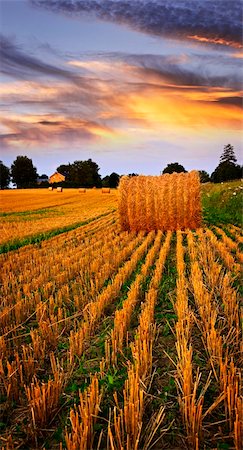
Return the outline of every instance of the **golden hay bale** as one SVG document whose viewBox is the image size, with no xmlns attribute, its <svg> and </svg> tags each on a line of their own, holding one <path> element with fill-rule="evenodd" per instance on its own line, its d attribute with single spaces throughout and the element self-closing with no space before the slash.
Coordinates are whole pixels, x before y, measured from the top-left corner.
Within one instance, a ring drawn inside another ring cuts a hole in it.
<svg viewBox="0 0 243 450">
<path fill-rule="evenodd" d="M 110 193 L 110 188 L 102 188 L 102 193 Z"/>
<path fill-rule="evenodd" d="M 63 190 L 63 188 L 61 187 L 57 187 L 57 192 L 62 192 Z"/>
<path fill-rule="evenodd" d="M 48 187 L 49 191 L 53 191 L 53 187 L 49 187 L 49 189 Z"/>
<path fill-rule="evenodd" d="M 179 173 L 167 174 L 160 176 L 141 176 L 129 177 L 125 176 L 121 178 L 119 186 L 118 206 L 120 223 L 123 230 L 137 231 L 142 230 L 148 231 L 155 230 L 160 230 L 195 229 L 201 226 L 201 214 L 200 181 L 198 171 L 193 171 L 189 173 Z"/>
<path fill-rule="evenodd" d="M 84 188 L 80 188 L 79 191 L 79 193 L 86 193 L 86 189 Z"/>
</svg>

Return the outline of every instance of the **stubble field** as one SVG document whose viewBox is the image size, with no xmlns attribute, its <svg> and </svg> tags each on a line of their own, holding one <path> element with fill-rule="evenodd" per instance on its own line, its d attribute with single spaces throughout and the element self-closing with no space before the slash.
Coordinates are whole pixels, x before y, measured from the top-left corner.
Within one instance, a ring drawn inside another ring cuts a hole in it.
<svg viewBox="0 0 243 450">
<path fill-rule="evenodd" d="M 240 302 L 242 296 L 241 275 L 243 237 L 239 221 L 242 189 L 239 183 L 229 183 L 222 186 L 204 185 L 203 190 L 204 226 L 196 231 L 130 232 L 120 230 L 117 212 L 117 190 L 105 195 L 95 189 L 82 194 L 73 189 L 59 193 L 45 190 L 7 191 L 2 193 L 0 260 L 1 265 L 0 346 L 0 444 L 3 449 L 133 450 L 166 449 L 242 449 L 241 353 L 242 345 Z"/>
</svg>

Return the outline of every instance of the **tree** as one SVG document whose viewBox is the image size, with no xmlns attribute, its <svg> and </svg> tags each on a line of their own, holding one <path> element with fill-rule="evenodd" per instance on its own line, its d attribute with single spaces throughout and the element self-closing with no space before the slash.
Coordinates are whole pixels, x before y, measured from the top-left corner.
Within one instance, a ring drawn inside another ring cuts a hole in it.
<svg viewBox="0 0 243 450">
<path fill-rule="evenodd" d="M 113 172 L 113 174 L 112 172 L 109 178 L 109 187 L 112 188 L 117 188 L 117 187 L 119 183 L 120 177 L 117 173 Z"/>
<path fill-rule="evenodd" d="M 23 188 L 32 187 L 36 184 L 37 178 L 37 171 L 33 164 L 32 160 L 30 159 L 26 156 L 17 156 L 16 160 L 15 160 L 11 166 L 11 170 L 12 180 L 14 184 L 16 184 L 17 188 Z"/>
<path fill-rule="evenodd" d="M 225 162 L 220 163 L 216 168 L 214 172 L 212 173 L 211 178 L 214 183 L 233 180 L 241 178 L 242 174 L 242 168 L 238 165 L 231 162 L 229 162 L 225 161 Z"/>
<path fill-rule="evenodd" d="M 220 162 L 211 176 L 212 181 L 215 183 L 237 179 L 241 178 L 242 174 L 242 169 L 237 163 L 236 165 L 237 160 L 235 155 L 233 146 L 229 144 L 225 146 L 222 154 L 220 158 Z"/>
<path fill-rule="evenodd" d="M 201 183 L 205 183 L 210 182 L 210 175 L 204 170 L 199 170 L 200 181 Z"/>
<path fill-rule="evenodd" d="M 59 166 L 56 170 L 61 174 L 65 176 L 66 181 L 71 181 L 71 172 L 72 166 L 69 162 L 67 165 L 63 164 Z"/>
<path fill-rule="evenodd" d="M 220 163 L 227 162 L 236 163 L 237 160 L 234 151 L 234 147 L 232 145 L 228 144 L 229 145 L 225 145 L 224 148 L 222 155 L 220 157 Z"/>
<path fill-rule="evenodd" d="M 64 185 L 76 187 L 80 186 L 87 187 L 101 187 L 101 178 L 99 174 L 99 168 L 97 164 L 90 159 L 83 161 L 74 161 L 74 163 L 66 165 L 65 164 L 61 165 L 57 168 L 57 171 L 62 174 L 65 175 L 66 179 Z"/>
<path fill-rule="evenodd" d="M 175 172 L 180 173 L 182 172 L 186 173 L 187 172 L 184 167 L 176 162 L 175 163 L 171 163 L 167 165 L 167 167 L 163 170 L 163 174 L 167 173 L 171 174 Z"/>
<path fill-rule="evenodd" d="M 108 175 L 106 176 L 102 179 L 102 187 L 110 187 L 110 176 Z"/>
<path fill-rule="evenodd" d="M 102 186 L 104 187 L 117 188 L 117 187 L 119 183 L 120 177 L 121 176 L 114 172 L 109 175 L 105 176 L 102 180 Z"/>
<path fill-rule="evenodd" d="M 2 189 L 7 188 L 10 182 L 11 177 L 10 176 L 10 171 L 8 167 L 4 165 L 2 161 L 0 161 L 0 188 Z"/>
</svg>

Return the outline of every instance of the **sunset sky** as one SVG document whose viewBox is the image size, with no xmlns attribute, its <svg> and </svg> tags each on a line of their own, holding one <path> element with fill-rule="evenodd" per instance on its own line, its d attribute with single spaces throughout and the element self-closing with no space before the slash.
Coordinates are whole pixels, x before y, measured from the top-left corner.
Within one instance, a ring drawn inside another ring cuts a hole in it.
<svg viewBox="0 0 243 450">
<path fill-rule="evenodd" d="M 224 146 L 230 142 L 234 146 L 238 162 L 242 162 L 243 145 L 242 134 L 242 106 L 243 52 L 241 28 L 243 4 L 240 0 L 38 0 L 1 0 L 1 53 L 0 57 L 1 77 L 0 95 L 1 101 L 0 124 L 1 152 L 0 159 L 9 167 L 17 155 L 26 155 L 31 158 L 39 173 L 49 175 L 61 164 L 91 158 L 99 164 L 102 177 L 116 170 L 119 174 L 133 172 L 148 174 L 158 174 L 170 162 L 180 162 L 187 170 L 204 169 L 211 173 L 217 165 Z"/>
</svg>

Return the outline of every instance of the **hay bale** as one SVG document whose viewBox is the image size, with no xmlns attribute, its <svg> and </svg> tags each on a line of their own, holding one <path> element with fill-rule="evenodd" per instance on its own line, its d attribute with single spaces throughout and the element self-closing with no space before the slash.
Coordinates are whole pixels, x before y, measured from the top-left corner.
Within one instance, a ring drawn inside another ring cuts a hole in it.
<svg viewBox="0 0 243 450">
<path fill-rule="evenodd" d="M 102 188 L 102 193 L 110 193 L 110 188 Z"/>
<path fill-rule="evenodd" d="M 48 187 L 49 191 L 53 191 L 53 187 L 49 187 L 49 189 Z"/>
<path fill-rule="evenodd" d="M 193 171 L 189 173 L 179 173 L 167 174 L 160 176 L 143 176 L 129 177 L 125 176 L 120 179 L 118 205 L 120 223 L 123 230 L 137 231 L 142 230 L 148 231 L 157 230 L 195 229 L 201 226 L 201 210 L 200 187 L 200 179 L 197 171 Z"/>
<path fill-rule="evenodd" d="M 79 191 L 79 193 L 86 193 L 86 189 L 84 188 L 80 188 Z"/>
<path fill-rule="evenodd" d="M 63 190 L 63 188 L 61 187 L 57 187 L 57 192 L 62 192 Z"/>
</svg>

